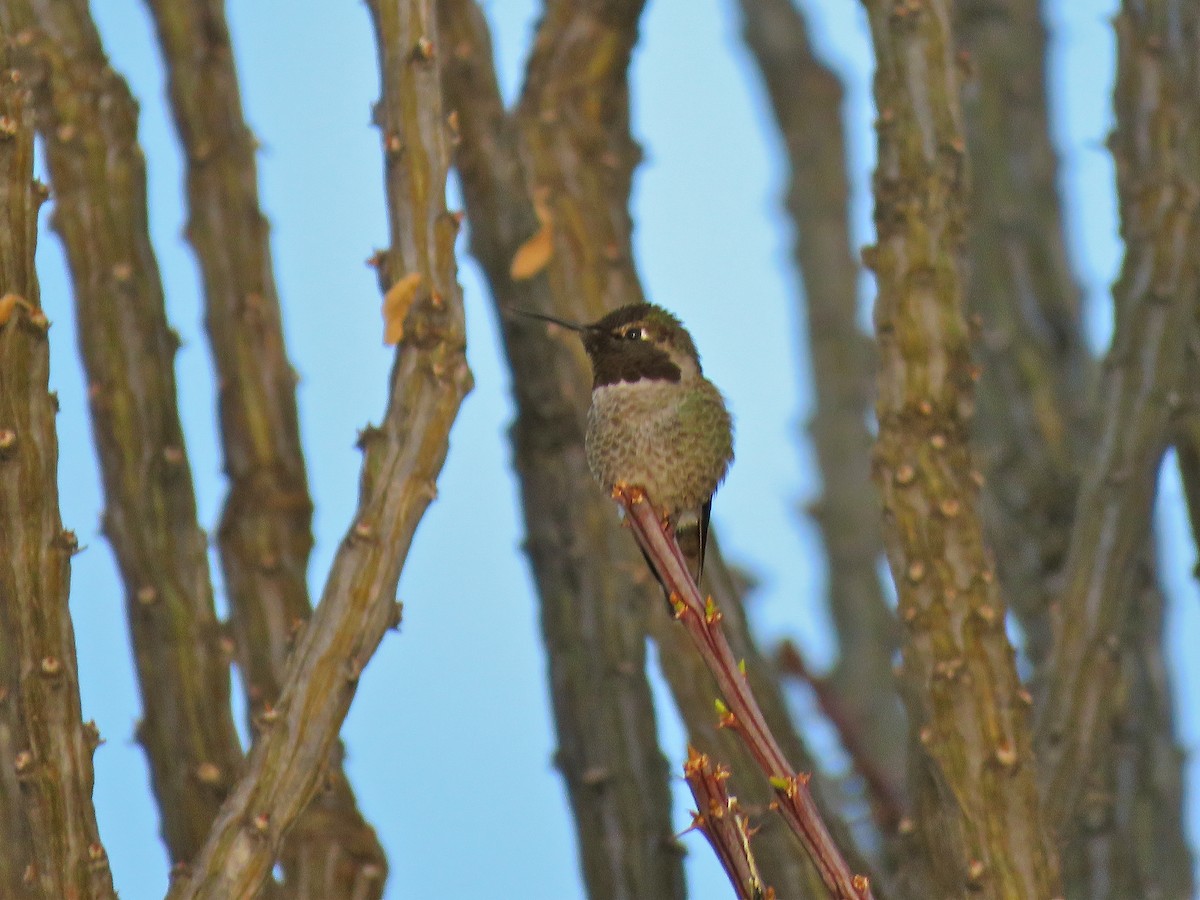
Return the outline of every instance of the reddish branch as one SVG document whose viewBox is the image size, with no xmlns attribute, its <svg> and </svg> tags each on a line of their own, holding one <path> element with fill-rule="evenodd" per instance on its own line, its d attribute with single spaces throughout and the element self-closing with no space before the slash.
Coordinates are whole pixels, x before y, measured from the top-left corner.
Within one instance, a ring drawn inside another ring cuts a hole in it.
<svg viewBox="0 0 1200 900">
<path fill-rule="evenodd" d="M 740 900 L 773 900 L 776 896 L 774 889 L 764 885 L 750 846 L 752 831 L 748 818 L 741 810 L 735 797 L 729 795 L 726 785 L 730 772 L 726 767 L 712 764 L 708 756 L 689 746 L 687 759 L 683 767 L 685 779 L 697 803 L 697 810 L 693 814 L 692 829 L 700 831 L 706 838 L 729 878 Z"/>
<path fill-rule="evenodd" d="M 784 640 L 777 650 L 776 661 L 783 673 L 795 677 L 812 688 L 820 710 L 835 728 L 855 771 L 866 781 L 868 797 L 878 822 L 885 831 L 890 832 L 896 829 L 903 814 L 903 805 L 897 787 L 885 773 L 878 768 L 873 757 L 866 753 L 858 727 L 848 714 L 844 699 L 830 681 L 814 676 L 808 668 L 798 648 L 790 640 Z"/>
<path fill-rule="evenodd" d="M 665 528 L 644 492 L 638 488 L 618 488 L 613 494 L 626 512 L 635 537 L 652 562 L 668 590 L 678 619 L 683 623 L 697 651 L 703 656 L 724 697 L 717 705 L 724 726 L 734 729 L 743 739 L 774 790 L 779 811 L 803 843 L 831 894 L 839 900 L 861 900 L 872 895 L 867 877 L 853 874 L 820 815 L 808 786 L 811 774 L 797 773 L 788 763 L 748 686 L 747 677 L 732 652 L 720 626 L 721 614 L 711 597 L 705 600 L 688 573 L 688 566 L 670 528 Z"/>
</svg>

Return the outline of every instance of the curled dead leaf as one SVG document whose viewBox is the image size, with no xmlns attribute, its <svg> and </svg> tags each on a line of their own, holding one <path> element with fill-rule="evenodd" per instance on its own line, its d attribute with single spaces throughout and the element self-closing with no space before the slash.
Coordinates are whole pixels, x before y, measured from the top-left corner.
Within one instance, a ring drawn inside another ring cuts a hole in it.
<svg viewBox="0 0 1200 900">
<path fill-rule="evenodd" d="M 18 306 L 24 309 L 28 312 L 32 312 L 33 308 L 32 304 L 24 298 L 14 293 L 9 293 L 0 298 L 0 326 L 5 325 L 9 320 Z"/>
<path fill-rule="evenodd" d="M 397 344 L 403 336 L 405 320 L 424 277 L 418 272 L 412 272 L 402 277 L 389 288 L 384 297 L 382 311 L 384 322 L 384 344 L 391 346 Z"/>
<path fill-rule="evenodd" d="M 510 269 L 510 277 L 515 281 L 527 280 L 541 272 L 548 264 L 553 255 L 553 218 L 544 194 L 534 198 L 534 207 L 540 226 L 537 232 L 520 245 L 513 257 Z"/>
</svg>

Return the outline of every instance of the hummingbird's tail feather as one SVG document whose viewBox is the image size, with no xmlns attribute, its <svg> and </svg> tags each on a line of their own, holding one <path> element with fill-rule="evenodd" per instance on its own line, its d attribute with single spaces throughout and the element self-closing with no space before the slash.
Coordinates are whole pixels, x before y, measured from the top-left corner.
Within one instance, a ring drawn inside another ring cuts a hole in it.
<svg viewBox="0 0 1200 900">
<path fill-rule="evenodd" d="M 681 511 L 676 519 L 675 526 L 676 537 L 688 565 L 689 570 L 698 586 L 702 577 L 711 511 L 711 498 L 697 511 Z"/>
<path fill-rule="evenodd" d="M 676 537 L 688 566 L 688 570 L 698 585 L 703 571 L 704 549 L 701 526 L 698 521 L 680 526 L 676 530 Z"/>
</svg>

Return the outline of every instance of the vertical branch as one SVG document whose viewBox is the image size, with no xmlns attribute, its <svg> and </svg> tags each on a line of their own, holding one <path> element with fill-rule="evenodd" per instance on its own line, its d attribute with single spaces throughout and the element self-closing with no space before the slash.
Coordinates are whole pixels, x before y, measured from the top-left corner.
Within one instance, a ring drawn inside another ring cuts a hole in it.
<svg viewBox="0 0 1200 900">
<path fill-rule="evenodd" d="M 1057 160 L 1050 137 L 1044 71 L 1046 37 L 1037 0 L 959 0 L 959 35 L 973 74 L 963 91 L 974 200 L 971 226 L 969 306 L 981 315 L 983 375 L 979 384 L 977 441 L 981 447 L 986 478 L 984 517 L 997 550 L 998 574 L 1024 630 L 1027 655 L 1037 669 L 1032 686 L 1035 696 L 1045 684 L 1044 666 L 1051 643 L 1051 603 L 1069 542 L 1082 471 L 1092 453 L 1095 424 L 1086 420 L 1083 399 L 1094 373 L 1082 339 L 1078 291 L 1067 264 L 1057 189 Z M 1107 690 L 1118 699 L 1106 729 L 1114 736 L 1086 772 L 1086 828 L 1063 849 L 1067 895 L 1107 896 L 1190 895 L 1190 864 L 1181 825 L 1180 754 L 1175 742 L 1169 682 L 1162 676 L 1162 599 L 1157 589 L 1153 546 L 1145 542 L 1130 564 L 1135 573 L 1130 589 L 1135 599 L 1121 631 L 1120 660 Z"/>
<path fill-rule="evenodd" d="M 436 480 L 446 457 L 448 433 L 471 380 L 465 357 L 465 324 L 453 253 L 457 222 L 446 210 L 444 196 L 449 153 L 436 60 L 438 41 L 430 0 L 373 0 L 368 4 L 375 27 L 383 96 L 375 110 L 384 154 L 391 245 L 380 261 L 381 284 L 390 291 L 398 285 L 410 285 L 409 305 L 392 372 L 387 409 L 382 424 L 364 431 L 360 442 L 365 454 L 358 511 L 334 559 L 322 598 L 288 665 L 278 706 L 258 717 L 263 730 L 251 753 L 243 777 L 225 805 L 188 883 L 178 885 L 172 897 L 218 899 L 252 896 L 268 874 L 284 836 L 314 796 L 362 672 L 388 628 L 398 623 L 400 608 L 392 599 L 417 524 L 436 493 Z"/>
<path fill-rule="evenodd" d="M 901 679 L 915 741 L 911 769 L 917 828 L 934 892 L 940 896 L 1057 896 L 1057 863 L 1043 828 L 1033 771 L 1027 704 L 1004 629 L 1005 607 L 984 542 L 978 506 L 978 477 L 972 468 L 968 436 L 975 376 L 963 306 L 964 149 L 950 4 L 944 0 L 896 5 L 887 0 L 866 0 L 877 61 L 875 92 L 878 115 L 879 163 L 875 178 L 877 244 L 868 255 L 879 285 L 875 316 L 880 358 L 875 476 L 883 497 L 885 539 L 904 624 Z"/>
<path fill-rule="evenodd" d="M 82 724 L 74 635 L 68 608 L 70 557 L 78 545 L 74 534 L 62 527 L 58 502 L 57 474 L 56 399 L 49 392 L 48 322 L 40 306 L 34 259 L 38 211 L 46 195 L 33 178 L 34 118 L 29 90 L 13 62 L 16 55 L 0 27 L 0 510 L 0 680 L 0 894 L 9 897 L 115 897 L 107 857 L 100 842 L 92 799 L 93 775 L 92 754 L 100 739 L 93 723 Z"/>
<path fill-rule="evenodd" d="M 870 481 L 870 435 L 866 421 L 872 398 L 873 347 L 856 322 L 859 265 L 851 248 L 845 130 L 842 119 L 842 87 L 836 75 L 813 55 L 805 20 L 792 0 L 740 0 L 744 38 L 758 67 L 787 153 L 789 177 L 786 205 L 795 229 L 794 262 L 803 285 L 817 406 L 809 427 L 825 492 L 813 509 L 827 555 L 829 603 L 840 649 L 839 663 L 828 680 L 845 702 L 846 712 L 874 767 L 896 784 L 903 780 L 905 751 L 903 710 L 895 691 L 891 662 L 897 643 L 897 627 L 878 580 L 877 563 L 883 553 L 878 498 Z"/>
<path fill-rule="evenodd" d="M 669 770 L 658 748 L 653 702 L 645 672 L 645 616 L 661 598 L 630 538 L 618 527 L 611 502 L 590 478 L 583 449 L 584 418 L 591 383 L 586 361 L 577 345 L 548 336 L 544 327 L 501 318 L 518 413 L 513 435 L 531 563 L 539 592 L 558 744 L 556 763 L 564 777 L 576 827 L 585 884 L 591 897 L 682 897 L 685 891 L 681 858 L 670 818 Z M 609 140 L 628 147 L 625 71 L 637 16 L 591 17 L 580 4 L 557 4 L 538 33 L 540 79 L 554 83 L 560 72 L 547 70 L 553 53 L 576 89 L 539 122 L 532 106 L 519 127 L 500 102 L 486 21 L 474 0 L 440 0 L 439 13 L 449 60 L 445 70 L 447 97 L 461 135 L 456 160 L 466 201 L 472 251 L 484 269 L 497 305 L 552 310 L 577 319 L 598 318 L 620 295 L 604 286 L 613 263 L 596 261 L 606 246 L 627 248 L 627 183 L 599 184 L 596 170 L 607 164 Z M 551 207 L 556 244 L 549 274 L 515 282 L 509 267 L 519 247 L 540 228 L 531 198 Z M 567 294 L 560 285 L 588 281 L 591 293 Z M 528 150 L 527 131 L 543 128 L 537 150 Z M 601 102 L 613 115 L 594 115 Z M 561 249 L 569 234 L 577 249 Z M 591 262 L 581 270 L 575 251 Z M 587 70 L 595 81 L 578 83 Z"/>
<path fill-rule="evenodd" d="M 1119 674 L 1121 637 L 1142 589 L 1138 564 L 1148 539 L 1157 475 L 1173 410 L 1180 406 L 1186 347 L 1200 303 L 1200 202 L 1200 112 L 1195 91 L 1200 62 L 1200 10 L 1193 4 L 1155 0 L 1124 4 L 1118 19 L 1117 129 L 1113 141 L 1126 256 L 1114 293 L 1116 320 L 1112 346 L 1105 359 L 1100 392 L 1101 430 L 1093 463 L 1085 475 L 1063 576 L 1062 619 L 1038 732 L 1044 791 L 1051 822 L 1064 840 L 1083 828 L 1084 791 L 1103 754 L 1116 703 L 1113 685 Z"/>
<path fill-rule="evenodd" d="M 27 71 L 37 82 L 39 114 L 56 201 L 52 221 L 63 241 L 73 278 L 81 350 L 87 378 L 94 438 L 101 467 L 107 505 L 103 524 L 121 570 L 143 704 L 138 738 L 146 750 L 171 861 L 184 864 L 197 852 L 242 759 L 229 705 L 229 661 L 222 652 L 208 568 L 206 538 L 197 521 L 195 498 L 177 409 L 173 359 L 179 338 L 167 326 L 160 278 L 148 234 L 144 159 L 136 137 L 137 107 L 124 82 L 109 66 L 83 0 L 12 0 L 0 6 L 1 22 L 32 50 L 38 64 Z"/>
<path fill-rule="evenodd" d="M 218 546 L 230 607 L 230 624 L 252 720 L 276 703 L 292 638 L 312 613 L 307 584 L 312 508 L 300 440 L 293 371 L 287 359 L 280 306 L 271 263 L 268 223 L 258 204 L 254 138 L 244 119 L 230 37 L 221 0 L 147 0 L 165 59 L 172 110 L 185 151 L 190 216 L 186 233 L 196 252 L 204 284 L 206 326 L 217 373 L 224 466 L 230 485 L 218 532 Z M 360 815 L 338 760 L 332 761 L 329 786 L 292 831 L 283 852 L 284 880 L 291 893 L 329 898 L 359 896 L 357 885 L 370 883 L 369 896 L 382 895 L 387 863 L 372 829 Z"/>
<path fill-rule="evenodd" d="M 977 391 L 978 413 L 974 433 L 987 483 L 982 510 L 997 557 L 998 575 L 1025 634 L 1025 652 L 1035 667 L 1043 664 L 1050 645 L 1051 580 L 1062 568 L 1077 494 L 1081 463 L 1091 453 L 1091 433 L 1084 409 L 1092 368 L 1082 334 L 1079 292 L 1067 260 L 1057 184 L 1057 156 L 1050 136 L 1045 84 L 1046 35 L 1038 0 L 959 0 L 956 26 L 972 75 L 964 84 L 964 119 L 972 176 L 972 213 L 969 231 L 968 308 L 981 317 L 983 338 L 977 345 L 983 368 Z"/>
</svg>

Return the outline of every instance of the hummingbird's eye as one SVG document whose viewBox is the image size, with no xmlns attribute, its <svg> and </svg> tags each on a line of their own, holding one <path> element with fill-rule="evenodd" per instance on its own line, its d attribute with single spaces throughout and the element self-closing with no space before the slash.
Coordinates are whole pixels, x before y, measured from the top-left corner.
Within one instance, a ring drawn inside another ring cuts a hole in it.
<svg viewBox="0 0 1200 900">
<path fill-rule="evenodd" d="M 629 329 L 624 333 L 624 337 L 629 340 L 642 340 L 645 336 L 642 328 L 634 327 Z"/>
</svg>

